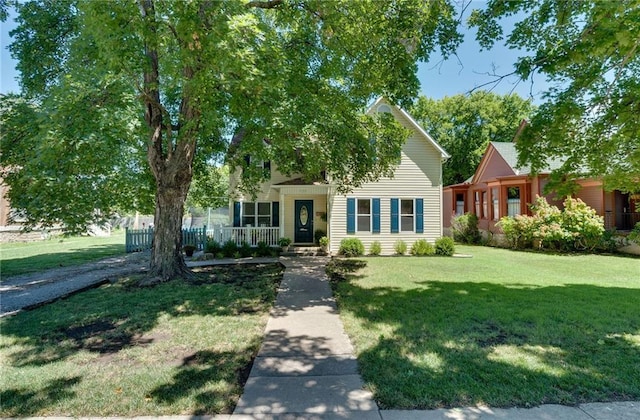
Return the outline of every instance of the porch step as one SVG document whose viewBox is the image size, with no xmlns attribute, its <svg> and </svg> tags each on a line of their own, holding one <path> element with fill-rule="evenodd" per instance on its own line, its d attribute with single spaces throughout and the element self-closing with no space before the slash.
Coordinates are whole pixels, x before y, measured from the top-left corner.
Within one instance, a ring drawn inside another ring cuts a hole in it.
<svg viewBox="0 0 640 420">
<path fill-rule="evenodd" d="M 311 256 L 326 255 L 319 247 L 309 246 L 295 246 L 289 248 L 288 252 L 282 252 L 280 256 L 289 256 L 293 257 L 298 256 Z"/>
</svg>

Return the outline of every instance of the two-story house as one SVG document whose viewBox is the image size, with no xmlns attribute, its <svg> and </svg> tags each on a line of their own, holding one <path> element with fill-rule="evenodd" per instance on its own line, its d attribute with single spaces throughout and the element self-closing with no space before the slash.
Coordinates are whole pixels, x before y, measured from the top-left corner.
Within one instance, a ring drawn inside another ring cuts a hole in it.
<svg viewBox="0 0 640 420">
<path fill-rule="evenodd" d="M 257 240 L 274 245 L 279 237 L 288 237 L 297 245 L 313 245 L 315 230 L 323 230 L 329 239 L 329 252 L 336 254 L 343 238 L 355 237 L 361 239 L 367 251 L 374 241 L 380 242 L 383 254 L 393 254 L 395 241 L 402 240 L 410 247 L 417 239 L 425 239 L 432 243 L 442 235 L 442 163 L 449 157 L 447 153 L 406 111 L 380 98 L 368 109 L 367 113 L 384 112 L 391 113 L 396 120 L 412 132 L 402 148 L 400 162 L 395 169 L 393 177 L 384 177 L 375 182 L 366 183 L 347 194 L 338 193 L 336 186 L 329 181 L 305 182 L 301 176 L 284 176 L 273 163 L 263 162 L 264 170 L 270 171 L 270 180 L 261 185 L 259 194 L 254 198 L 242 195 L 236 196 L 230 203 L 230 221 L 233 226 L 226 236 L 230 238 L 243 238 L 254 245 Z M 230 191 L 234 191 L 238 181 L 237 173 L 231 179 Z"/>
</svg>

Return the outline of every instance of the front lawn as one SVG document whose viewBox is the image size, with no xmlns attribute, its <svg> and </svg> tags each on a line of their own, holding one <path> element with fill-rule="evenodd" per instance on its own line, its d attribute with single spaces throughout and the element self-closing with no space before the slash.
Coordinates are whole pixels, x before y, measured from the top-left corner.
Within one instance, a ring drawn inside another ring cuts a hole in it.
<svg viewBox="0 0 640 420">
<path fill-rule="evenodd" d="M 253 358 L 257 352 L 283 270 L 280 264 L 204 267 L 192 282 L 178 280 L 150 288 L 132 286 L 134 279 L 122 279 L 117 283 L 100 287 L 31 311 L 0 319 L 0 417 L 57 416 L 145 416 L 230 413 L 240 397 Z"/>
<path fill-rule="evenodd" d="M 432 408 L 466 406 L 481 404 L 498 407 L 527 407 L 548 403 L 571 404 L 593 401 L 640 400 L 640 259 L 597 255 L 554 255 L 481 247 L 458 246 L 457 252 L 472 254 L 473 258 L 413 257 L 374 257 L 337 263 L 336 267 L 356 270 L 334 285 L 345 328 L 355 345 L 363 378 L 382 408 Z"/>
<path fill-rule="evenodd" d="M 86 236 L 68 237 L 53 237 L 49 239 L 37 241 L 8 243 L 0 244 L 0 270 L 3 277 L 36 272 L 52 268 L 77 265 L 125 253 L 125 235 L 123 230 L 117 230 L 107 237 Z"/>
</svg>

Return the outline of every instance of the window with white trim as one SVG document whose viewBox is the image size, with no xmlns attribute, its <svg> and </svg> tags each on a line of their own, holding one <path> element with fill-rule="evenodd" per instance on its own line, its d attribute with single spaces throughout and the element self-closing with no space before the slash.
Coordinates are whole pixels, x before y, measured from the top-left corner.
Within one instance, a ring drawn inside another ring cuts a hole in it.
<svg viewBox="0 0 640 420">
<path fill-rule="evenodd" d="M 272 217 L 272 202 L 242 202 L 242 211 L 241 226 L 246 227 L 271 227 Z"/>
<path fill-rule="evenodd" d="M 403 232 L 408 231 L 413 232 L 415 227 L 415 207 L 413 199 L 400 199 L 400 231 Z"/>
<path fill-rule="evenodd" d="M 359 199 L 358 197 L 356 205 L 356 230 L 359 232 L 371 232 L 371 199 Z"/>
</svg>

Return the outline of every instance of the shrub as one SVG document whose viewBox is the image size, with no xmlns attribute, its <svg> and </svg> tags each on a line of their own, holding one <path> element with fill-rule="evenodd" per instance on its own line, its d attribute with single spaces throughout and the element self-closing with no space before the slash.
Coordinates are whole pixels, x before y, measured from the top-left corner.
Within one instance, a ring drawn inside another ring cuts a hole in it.
<svg viewBox="0 0 640 420">
<path fill-rule="evenodd" d="M 257 249 L 256 251 L 258 257 L 268 257 L 273 255 L 271 247 L 266 243 L 266 242 L 262 241 L 257 243 Z"/>
<path fill-rule="evenodd" d="M 329 244 L 329 238 L 325 236 L 322 236 L 318 241 L 319 246 L 326 248 Z"/>
<path fill-rule="evenodd" d="M 452 256 L 455 252 L 455 247 L 454 240 L 450 237 L 445 236 L 440 238 L 436 239 L 435 244 L 435 251 L 436 255 L 447 256 Z"/>
<path fill-rule="evenodd" d="M 382 250 L 381 245 L 382 244 L 378 241 L 374 241 L 371 245 L 369 251 L 369 255 L 371 255 L 375 256 L 380 255 Z"/>
<path fill-rule="evenodd" d="M 628 240 L 638 245 L 640 245 L 640 222 L 639 222 L 637 223 L 636 223 L 633 229 L 629 234 L 627 237 Z"/>
<path fill-rule="evenodd" d="M 454 240 L 462 243 L 475 244 L 480 241 L 481 237 L 478 227 L 478 219 L 476 215 L 472 213 L 468 213 L 455 217 L 452 220 L 451 229 L 453 233 Z"/>
<path fill-rule="evenodd" d="M 348 257 L 352 257 L 359 256 L 363 255 L 365 250 L 363 244 L 360 239 L 356 238 L 346 238 L 341 241 L 339 250 L 339 254 Z"/>
<path fill-rule="evenodd" d="M 420 239 L 415 241 L 412 246 L 410 251 L 412 255 L 417 256 L 427 256 L 435 254 L 435 250 L 433 245 L 428 242 L 424 239 Z"/>
<path fill-rule="evenodd" d="M 403 255 L 405 254 L 407 250 L 407 246 L 405 242 L 401 240 L 399 240 L 395 242 L 394 247 L 395 252 L 399 255 Z"/>
<path fill-rule="evenodd" d="M 602 252 L 614 252 L 618 249 L 619 245 L 618 241 L 616 239 L 616 234 L 615 230 L 605 230 L 603 234 L 597 247 L 598 250 Z"/>
<path fill-rule="evenodd" d="M 591 251 L 603 246 L 602 240 L 605 231 L 603 218 L 597 215 L 595 211 L 579 199 L 567 198 L 564 202 L 564 211 L 559 210 L 556 206 L 549 205 L 544 197 L 537 197 L 535 202 L 531 206 L 533 216 L 520 215 L 513 217 L 504 217 L 500 220 L 499 225 L 510 245 L 515 248 L 532 248 L 534 240 L 538 240 L 541 248 L 553 249 L 563 251 L 576 251 L 587 250 Z"/>
<path fill-rule="evenodd" d="M 219 252 L 215 254 L 215 258 L 217 259 L 221 259 L 225 258 L 225 256 L 223 252 Z"/>
<path fill-rule="evenodd" d="M 213 240 L 208 240 L 206 246 L 205 251 L 206 253 L 210 253 L 215 255 L 222 251 L 222 246 L 217 241 Z"/>
<path fill-rule="evenodd" d="M 564 209 L 562 213 L 562 227 L 567 232 L 568 246 L 570 250 L 584 250 L 593 251 L 600 243 L 604 230 L 604 221 L 602 217 L 598 215 L 596 211 L 581 200 L 569 197 L 564 202 Z"/>
<path fill-rule="evenodd" d="M 518 249 L 531 248 L 533 245 L 533 241 L 537 227 L 537 221 L 532 217 L 524 215 L 518 215 L 514 217 L 505 216 L 501 218 L 497 225 L 503 232 L 507 241 L 512 248 Z"/>
<path fill-rule="evenodd" d="M 234 241 L 230 239 L 223 244 L 222 249 L 222 253 L 223 253 L 225 257 L 234 257 L 235 254 L 238 250 L 238 248 L 235 242 L 236 241 Z"/>
<path fill-rule="evenodd" d="M 318 229 L 314 231 L 314 238 L 315 244 L 319 245 L 320 244 L 320 240 L 321 238 L 326 236 L 326 232 L 320 229 Z"/>
<path fill-rule="evenodd" d="M 242 258 L 244 258 L 252 256 L 253 250 L 251 246 L 248 242 L 245 241 L 244 240 L 238 250 L 239 251 Z"/>
</svg>

